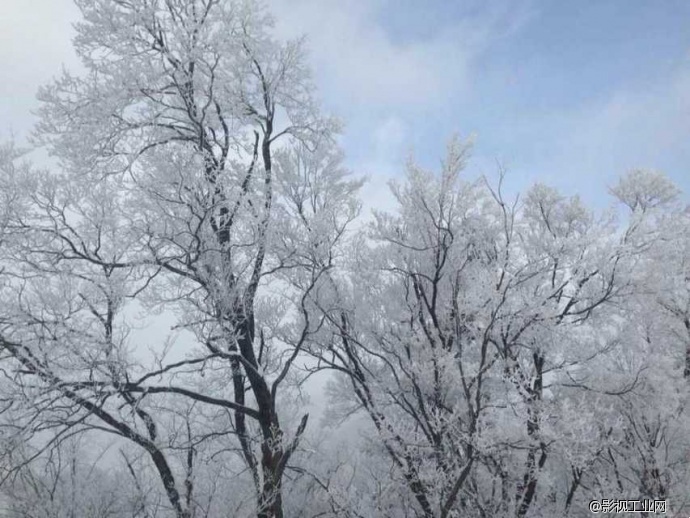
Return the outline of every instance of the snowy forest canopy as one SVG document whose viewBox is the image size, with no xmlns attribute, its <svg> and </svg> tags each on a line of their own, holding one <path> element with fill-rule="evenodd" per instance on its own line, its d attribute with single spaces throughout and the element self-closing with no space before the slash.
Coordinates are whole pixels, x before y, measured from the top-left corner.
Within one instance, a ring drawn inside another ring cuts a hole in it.
<svg viewBox="0 0 690 518">
<path fill-rule="evenodd" d="M 429 171 L 411 160 L 391 188 L 395 209 L 363 214 L 359 195 L 368 184 L 344 167 L 337 120 L 321 112 L 305 61 L 303 42 L 274 39 L 270 15 L 256 2 L 227 0 L 76 0 L 83 16 L 74 44 L 86 73 L 64 75 L 40 90 L 41 110 L 32 145 L 50 151 L 56 166 L 38 168 L 12 142 L 0 145 L 0 514 L 9 518 L 35 518 L 551 517 L 592 515 L 590 502 L 606 499 L 666 501 L 669 514 L 690 510 L 690 217 L 677 187 L 660 172 L 635 169 L 608 190 L 619 209 L 600 211 L 539 183 L 517 197 L 506 196 L 502 181 L 470 180 L 462 174 L 471 153 L 471 142 L 452 137 L 439 171 Z"/>
</svg>

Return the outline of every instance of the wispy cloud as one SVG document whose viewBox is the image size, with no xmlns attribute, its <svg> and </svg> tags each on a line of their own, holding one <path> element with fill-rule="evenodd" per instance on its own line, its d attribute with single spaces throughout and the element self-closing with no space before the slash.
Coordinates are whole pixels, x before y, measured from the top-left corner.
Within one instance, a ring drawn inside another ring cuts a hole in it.
<svg viewBox="0 0 690 518">
<path fill-rule="evenodd" d="M 430 19 L 420 23 L 414 18 L 422 7 L 391 0 L 273 0 L 268 3 L 275 16 L 278 31 L 283 38 L 307 35 L 308 51 L 320 91 L 327 108 L 345 119 L 347 125 L 344 140 L 349 167 L 370 177 L 365 196 L 365 205 L 369 207 L 390 206 L 387 181 L 403 172 L 406 157 L 412 152 L 426 152 L 428 139 L 437 139 L 442 147 L 448 137 L 446 133 L 453 106 L 471 102 L 478 87 L 476 68 L 481 65 L 481 58 L 495 40 L 507 37 L 524 26 L 533 14 L 527 1 L 516 2 L 509 8 L 495 4 L 446 17 L 446 4 L 435 6 L 435 17 L 442 17 L 429 28 Z M 387 23 L 393 13 L 422 31 L 407 31 Z M 425 135 L 432 120 L 444 120 L 434 135 Z M 464 127 L 453 127 L 451 131 L 465 131 Z M 433 10 L 424 5 L 425 16 Z"/>
<path fill-rule="evenodd" d="M 541 137 L 544 147 L 550 146 L 552 150 L 541 158 L 535 156 L 532 166 L 539 170 L 539 176 L 549 176 L 564 188 L 585 191 L 589 189 L 604 192 L 603 186 L 631 168 L 646 167 L 662 170 L 679 183 L 685 192 L 690 191 L 690 151 L 687 147 L 687 140 L 690 135 L 690 61 L 670 75 L 636 88 L 625 88 L 613 91 L 603 98 L 545 116 L 533 126 L 534 139 Z"/>
<path fill-rule="evenodd" d="M 343 103 L 374 104 L 381 106 L 426 102 L 438 96 L 443 89 L 445 71 L 453 70 L 454 75 L 462 77 L 467 66 L 468 55 L 459 49 L 453 49 L 448 40 L 442 36 L 431 41 L 408 43 L 394 42 L 377 21 L 382 3 L 377 1 L 367 2 L 326 0 L 318 2 L 307 0 L 276 0 L 274 4 L 279 27 L 285 32 L 294 34 L 304 32 L 308 34 L 309 48 L 319 78 L 342 99 Z M 453 55 L 454 66 L 450 68 L 447 64 L 449 53 Z"/>
<path fill-rule="evenodd" d="M 278 29 L 284 34 L 292 36 L 303 33 L 308 34 L 309 48 L 319 80 L 328 97 L 339 99 L 338 105 L 376 105 L 377 109 L 395 108 L 405 110 L 428 106 L 437 106 L 447 101 L 451 94 L 456 98 L 465 95 L 472 86 L 472 63 L 486 47 L 493 37 L 514 27 L 523 17 L 508 18 L 496 10 L 489 10 L 469 18 L 459 18 L 444 24 L 426 38 L 411 38 L 392 34 L 385 27 L 383 22 L 389 10 L 402 8 L 398 3 L 381 0 L 364 1 L 350 0 L 273 0 L 270 4 L 276 15 Z"/>
</svg>

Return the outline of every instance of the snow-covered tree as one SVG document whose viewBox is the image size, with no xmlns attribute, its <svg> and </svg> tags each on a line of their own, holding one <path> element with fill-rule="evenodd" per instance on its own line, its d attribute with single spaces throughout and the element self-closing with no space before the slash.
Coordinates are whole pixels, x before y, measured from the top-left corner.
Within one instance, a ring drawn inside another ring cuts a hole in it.
<svg viewBox="0 0 690 518">
<path fill-rule="evenodd" d="M 19 165 L 11 151 L 2 152 L 2 193 L 8 200 L 2 211 L 0 342 L 6 393 L 17 402 L 10 404 L 15 435 L 51 447 L 62 435 L 97 429 L 127 439 L 145 452 L 166 495 L 168 508 L 178 518 L 194 516 L 204 498 L 195 482 L 201 460 L 231 455 L 242 460 L 242 483 L 225 488 L 236 516 L 283 517 L 283 480 L 308 421 L 286 395 L 300 380 L 295 368 L 307 339 L 322 325 L 313 303 L 338 254 L 339 242 L 358 208 L 354 195 L 360 184 L 348 179 L 334 140 L 335 122 L 319 113 L 300 41 L 279 42 L 270 37 L 271 19 L 260 5 L 253 2 L 222 0 L 77 0 L 84 19 L 76 26 L 75 48 L 86 71 L 81 75 L 64 74 L 38 94 L 42 104 L 35 142 L 47 148 L 59 166 L 48 172 Z M 158 343 L 147 343 L 131 332 L 136 311 L 176 313 L 175 330 L 157 329 Z"/>
<path fill-rule="evenodd" d="M 437 174 L 412 161 L 390 189 L 397 205 L 353 229 L 361 183 L 347 172 L 337 141 L 338 122 L 320 112 L 300 41 L 276 41 L 266 8 L 253 0 L 75 0 L 83 15 L 74 43 L 85 72 L 64 74 L 40 90 L 41 108 L 33 142 L 53 155 L 49 169 L 37 168 L 13 144 L 0 147 L 0 498 L 8 516 L 147 518 L 285 517 L 414 518 L 590 516 L 588 501 L 607 498 L 666 499 L 673 512 L 687 511 L 690 457 L 688 401 L 690 377 L 690 212 L 680 205 L 678 188 L 660 172 L 634 169 L 609 190 L 623 210 L 593 211 L 580 199 L 539 183 L 513 199 L 505 194 L 503 172 L 497 184 L 464 176 L 472 145 L 454 138 Z M 330 381 L 326 424 L 308 423 L 307 402 L 311 376 Z"/>
<path fill-rule="evenodd" d="M 640 334 L 630 326 L 635 319 L 631 304 L 648 284 L 639 278 L 657 260 L 648 254 L 660 241 L 654 205 L 668 201 L 673 188 L 660 176 L 649 187 L 628 176 L 617 190 L 645 203 L 623 229 L 608 212 L 598 216 L 575 197 L 568 198 L 541 184 L 531 187 L 521 203 L 505 200 L 500 186 L 463 180 L 461 173 L 470 147 L 454 140 L 438 176 L 410 162 L 404 182 L 391 186 L 399 207 L 392 213 L 378 213 L 353 255 L 348 275 L 334 279 L 333 301 L 322 309 L 329 320 L 331 336 L 316 346 L 315 354 L 339 375 L 337 395 L 344 412 L 363 410 L 372 422 L 393 473 L 385 475 L 389 494 L 410 495 L 417 515 L 428 517 L 473 516 L 557 516 L 588 509 L 581 498 L 608 497 L 592 490 L 591 479 L 599 479 L 607 470 L 604 460 L 622 439 L 626 405 L 645 389 L 643 356 L 632 350 Z M 642 498 L 665 498 L 669 492 L 641 493 Z M 650 399 L 633 402 L 637 412 L 644 412 Z M 653 360 L 660 370 L 670 357 L 661 354 Z M 621 366 L 621 355 L 633 355 L 637 360 Z M 640 194 L 632 195 L 631 185 L 639 184 Z"/>
</svg>

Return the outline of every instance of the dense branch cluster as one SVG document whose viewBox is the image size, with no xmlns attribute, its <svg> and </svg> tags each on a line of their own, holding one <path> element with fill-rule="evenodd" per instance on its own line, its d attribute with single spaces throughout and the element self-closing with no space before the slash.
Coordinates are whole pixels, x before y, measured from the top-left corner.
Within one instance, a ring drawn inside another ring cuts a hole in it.
<svg viewBox="0 0 690 518">
<path fill-rule="evenodd" d="M 34 167 L 13 144 L 0 147 L 0 504 L 10 517 L 371 517 L 540 517 L 589 515 L 590 500 L 611 498 L 667 500 L 673 512 L 687 511 L 690 482 L 687 398 L 690 392 L 690 215 L 680 204 L 678 189 L 661 173 L 638 170 L 621 179 L 610 192 L 626 209 L 599 213 L 545 185 L 536 184 L 521 197 L 507 197 L 503 182 L 471 181 L 462 174 L 472 146 L 453 138 L 438 174 L 411 163 L 390 190 L 398 206 L 357 223 L 361 182 L 346 171 L 337 142 L 338 123 L 319 112 L 300 41 L 280 42 L 271 37 L 272 18 L 255 2 L 223 0 L 76 0 L 83 14 L 74 44 L 87 72 L 79 76 L 67 73 L 39 92 L 42 107 L 33 142 L 53 154 L 55 166 L 47 171 Z M 307 395 L 329 407 L 322 422 L 309 418 Z"/>
</svg>

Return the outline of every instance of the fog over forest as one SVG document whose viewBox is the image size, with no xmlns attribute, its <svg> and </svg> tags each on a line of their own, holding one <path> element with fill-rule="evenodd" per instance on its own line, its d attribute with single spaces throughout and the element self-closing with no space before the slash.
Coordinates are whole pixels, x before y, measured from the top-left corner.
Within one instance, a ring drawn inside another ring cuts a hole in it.
<svg viewBox="0 0 690 518">
<path fill-rule="evenodd" d="M 7 75 L 0 92 L 0 518 L 540 518 L 622 514 L 690 516 L 690 152 L 690 35 L 684 27 L 690 5 L 617 1 L 557 7 L 544 1 L 464 2 L 189 0 L 9 0 L 0 19 L 0 65 Z"/>
</svg>

